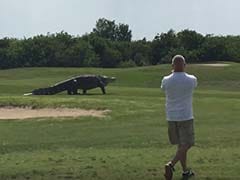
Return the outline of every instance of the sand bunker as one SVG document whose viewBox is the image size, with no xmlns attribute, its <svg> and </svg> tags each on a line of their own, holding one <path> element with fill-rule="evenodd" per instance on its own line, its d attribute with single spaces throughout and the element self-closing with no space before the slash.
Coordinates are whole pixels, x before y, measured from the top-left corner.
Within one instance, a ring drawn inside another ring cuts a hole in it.
<svg viewBox="0 0 240 180">
<path fill-rule="evenodd" d="M 214 64 L 197 64 L 203 66 L 217 67 L 223 67 L 230 66 L 230 64 L 227 64 L 218 63 Z"/>
<path fill-rule="evenodd" d="M 80 109 L 60 108 L 50 108 L 36 109 L 28 108 L 10 107 L 4 107 L 0 108 L 0 119 L 7 119 L 5 120 L 14 119 L 25 119 L 34 118 L 53 117 L 72 117 L 89 116 L 100 117 L 104 117 L 107 112 L 109 112 L 109 110 L 102 110 L 104 111 L 98 110 L 86 110 Z"/>
</svg>

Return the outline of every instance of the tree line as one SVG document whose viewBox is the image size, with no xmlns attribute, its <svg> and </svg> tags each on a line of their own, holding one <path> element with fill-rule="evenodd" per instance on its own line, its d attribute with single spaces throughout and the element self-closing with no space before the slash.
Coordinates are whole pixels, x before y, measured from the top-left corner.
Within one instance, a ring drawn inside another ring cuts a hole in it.
<svg viewBox="0 0 240 180">
<path fill-rule="evenodd" d="M 172 55 L 181 54 L 185 56 L 188 62 L 195 63 L 213 61 L 231 61 L 240 62 L 240 36 L 216 36 L 211 34 L 203 35 L 193 30 L 187 29 L 177 32 L 171 29 L 165 33 L 161 33 L 156 35 L 153 40 L 149 41 L 144 38 L 141 40 L 132 40 L 132 32 L 127 24 L 117 23 L 113 21 L 102 18 L 96 22 L 96 25 L 90 33 L 80 36 L 74 36 L 63 31 L 59 33 L 36 36 L 22 39 L 8 38 L 4 38 L 0 39 L 0 68 L 3 69 L 21 67 L 102 67 L 107 68 L 140 66 L 153 65 L 171 62 Z"/>
</svg>

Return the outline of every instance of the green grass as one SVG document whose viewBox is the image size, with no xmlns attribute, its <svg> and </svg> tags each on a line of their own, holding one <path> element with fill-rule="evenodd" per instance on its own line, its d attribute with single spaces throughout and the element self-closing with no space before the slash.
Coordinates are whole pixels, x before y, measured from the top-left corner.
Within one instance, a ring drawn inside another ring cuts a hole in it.
<svg viewBox="0 0 240 180">
<path fill-rule="evenodd" d="M 0 106 L 32 106 L 36 108 L 51 107 L 77 107 L 87 109 L 108 109 L 112 110 L 105 118 L 86 117 L 72 118 L 42 118 L 41 122 L 35 119 L 25 120 L 0 120 L 0 179 L 89 179 L 93 180 L 98 179 L 106 180 L 125 179 L 163 179 L 163 165 L 174 155 L 176 147 L 170 145 L 168 141 L 164 105 L 164 95 L 159 88 L 162 77 L 170 72 L 170 64 L 150 67 L 122 69 L 69 68 L 28 68 L 5 70 L 0 70 Z M 240 64 L 233 63 L 227 67 L 208 67 L 196 65 L 189 65 L 187 71 L 198 76 L 199 86 L 194 95 L 195 128 L 196 132 L 196 146 L 190 150 L 189 164 L 196 172 L 196 179 L 240 179 L 239 171 L 240 167 L 240 139 L 239 132 L 240 123 L 239 119 L 240 115 Z M 66 78 L 84 73 L 104 74 L 117 77 L 117 81 L 106 88 L 108 95 L 102 96 L 100 89 L 90 91 L 88 96 L 68 96 L 64 93 L 52 96 L 34 96 L 26 97 L 21 95 L 35 88 L 48 86 Z M 175 175 L 176 179 L 180 179 L 181 175 L 179 164 Z"/>
</svg>

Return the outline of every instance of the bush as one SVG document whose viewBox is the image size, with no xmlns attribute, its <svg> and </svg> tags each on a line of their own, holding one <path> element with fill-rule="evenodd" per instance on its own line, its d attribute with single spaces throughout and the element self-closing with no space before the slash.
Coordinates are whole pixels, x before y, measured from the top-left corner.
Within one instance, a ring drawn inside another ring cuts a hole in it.
<svg viewBox="0 0 240 180">
<path fill-rule="evenodd" d="M 130 59 L 131 60 L 125 61 L 121 61 L 119 65 L 119 67 L 123 68 L 136 67 L 137 66 L 135 62 L 134 61 Z"/>
</svg>

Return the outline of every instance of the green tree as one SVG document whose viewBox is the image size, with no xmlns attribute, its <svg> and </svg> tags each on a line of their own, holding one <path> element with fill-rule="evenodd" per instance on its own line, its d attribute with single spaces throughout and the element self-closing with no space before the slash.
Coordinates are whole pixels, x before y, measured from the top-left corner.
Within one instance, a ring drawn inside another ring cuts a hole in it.
<svg viewBox="0 0 240 180">
<path fill-rule="evenodd" d="M 121 60 L 121 53 L 119 51 L 109 48 L 111 47 L 106 47 L 104 51 L 102 59 L 100 63 L 101 67 L 110 68 L 118 67 L 119 64 Z"/>
<path fill-rule="evenodd" d="M 117 24 L 116 26 L 115 21 L 111 21 L 104 18 L 100 18 L 96 23 L 96 26 L 93 30 L 93 31 L 97 36 L 111 40 L 116 40 L 116 36 Z"/>
<path fill-rule="evenodd" d="M 204 41 L 204 37 L 199 33 L 196 32 L 196 31 L 185 29 L 187 30 L 180 31 L 182 32 L 177 33 L 177 36 L 179 41 L 179 45 L 185 49 L 188 50 L 194 50 L 199 49 L 202 45 Z"/>
<path fill-rule="evenodd" d="M 132 32 L 129 28 L 129 25 L 125 24 L 119 24 L 116 29 L 115 35 L 116 37 L 117 42 L 118 41 L 126 41 L 130 42 L 132 37 Z"/>
<path fill-rule="evenodd" d="M 178 47 L 178 40 L 175 32 L 171 29 L 166 33 L 161 33 L 160 35 L 158 34 L 154 39 L 151 46 L 152 50 L 152 55 L 151 64 L 156 65 L 154 64 L 162 63 L 163 58 L 169 54 L 172 50 Z"/>
<path fill-rule="evenodd" d="M 114 41 L 131 41 L 132 35 L 132 33 L 130 29 L 129 30 L 129 25 L 125 24 L 121 24 L 117 25 L 113 19 L 113 21 L 105 19 L 106 18 L 101 18 L 96 22 L 96 26 L 93 30 L 93 33 L 100 37 Z"/>
<path fill-rule="evenodd" d="M 130 59 L 132 59 L 135 63 L 135 64 L 139 66 L 143 66 L 151 64 L 150 60 L 151 58 L 151 50 L 150 43 L 146 41 L 142 40 L 138 40 L 140 41 L 133 41 L 130 46 L 131 48 L 131 55 Z"/>
<path fill-rule="evenodd" d="M 11 65 L 9 61 L 8 62 L 7 53 L 8 49 L 10 45 L 11 40 L 7 38 L 2 38 L 4 39 L 0 39 L 0 68 L 3 69 L 7 68 L 11 68 Z"/>
<path fill-rule="evenodd" d="M 204 61 L 209 61 L 230 60 L 230 56 L 229 56 L 226 44 L 226 38 L 224 37 L 215 37 L 207 34 L 206 39 L 202 46 L 202 53 L 201 51 L 202 57 L 200 58 Z"/>
</svg>

